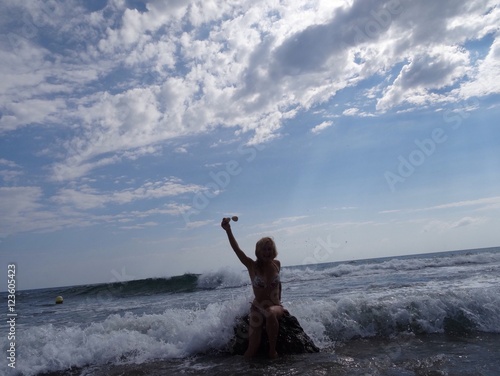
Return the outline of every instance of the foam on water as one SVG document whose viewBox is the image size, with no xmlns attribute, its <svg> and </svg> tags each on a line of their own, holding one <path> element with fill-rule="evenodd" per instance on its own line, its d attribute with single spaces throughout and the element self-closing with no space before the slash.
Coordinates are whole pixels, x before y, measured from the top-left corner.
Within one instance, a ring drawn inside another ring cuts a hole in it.
<svg viewBox="0 0 500 376">
<path fill-rule="evenodd" d="M 202 274 L 198 277 L 197 287 L 201 289 L 208 289 L 225 288 L 238 287 L 246 285 L 249 283 L 249 279 L 248 274 L 246 271 L 237 272 L 227 268 L 222 269 L 214 272 L 209 272 Z"/>
<path fill-rule="evenodd" d="M 51 324 L 30 328 L 19 335 L 19 356 L 23 361 L 18 370 L 25 374 L 35 374 L 42 371 L 67 369 L 71 367 L 81 367 L 91 364 L 118 364 L 141 363 L 157 359 L 173 359 L 215 350 L 223 350 L 233 335 L 232 324 L 237 316 L 245 314 L 248 309 L 248 297 L 244 296 L 228 301 L 211 303 L 201 309 L 168 309 L 160 314 L 134 314 L 128 311 L 122 315 L 112 314 L 103 321 L 84 326 L 59 326 Z M 454 319 L 465 328 L 500 334 L 500 290 L 489 290 L 465 289 L 452 292 L 435 292 L 431 294 L 420 294 L 416 291 L 401 291 L 384 296 L 365 294 L 328 299 L 308 299 L 288 302 L 286 308 L 297 317 L 304 329 L 321 348 L 334 347 L 336 341 L 379 336 L 392 337 L 400 335 L 426 333 L 444 333 L 446 319 Z"/>
<path fill-rule="evenodd" d="M 297 267 L 293 267 L 291 269 L 284 268 L 282 272 L 289 273 L 291 280 L 310 280 L 311 278 L 334 277 L 341 277 L 346 275 L 386 274 L 387 271 L 409 271 L 438 268 L 455 267 L 475 265 L 489 265 L 500 262 L 500 252 L 485 253 L 456 255 L 437 257 L 431 255 L 418 255 L 420 256 L 394 258 L 383 261 L 371 260 L 365 260 L 334 264 L 325 264 Z"/>
<path fill-rule="evenodd" d="M 456 332 L 467 333 L 473 331 L 500 333 L 500 288 L 499 284 L 500 266 L 500 253 L 493 253 L 454 255 L 436 257 L 423 255 L 416 259 L 401 258 L 375 262 L 359 262 L 335 265 L 318 266 L 317 270 L 307 267 L 283 271 L 285 305 L 296 315 L 306 331 L 322 347 L 329 347 L 334 341 L 381 336 L 390 337 L 410 334 Z M 291 295 L 301 298 L 285 300 Z M 308 281 L 300 285 L 299 281 Z"/>
<path fill-rule="evenodd" d="M 418 259 L 396 259 L 374 262 L 321 265 L 314 267 L 282 268 L 284 305 L 298 320 L 306 332 L 321 349 L 334 348 L 338 342 L 360 338 L 413 336 L 423 333 L 441 333 L 451 330 L 500 333 L 500 287 L 498 283 L 500 253 L 485 253 L 434 258 L 422 256 Z M 87 297 L 73 303 L 70 299 L 54 313 L 54 307 L 36 306 L 44 303 L 39 294 L 31 311 L 48 318 L 33 325 L 21 324 L 17 336 L 18 374 L 28 375 L 90 365 L 147 363 L 157 359 L 163 360 L 183 358 L 196 354 L 225 349 L 233 334 L 233 325 L 237 317 L 247 313 L 252 295 L 247 272 L 223 270 L 198 275 L 194 290 L 190 288 L 189 292 L 171 293 L 171 281 L 159 281 L 163 286 L 168 285 L 168 293 L 146 296 L 116 295 L 106 305 Z M 89 319 L 83 320 L 80 314 L 72 314 L 74 308 L 83 309 L 85 303 Z M 191 276 L 178 278 L 182 285 L 192 286 Z M 0 368 L 7 369 L 6 360 L 4 356 L 0 360 Z M 148 286 L 157 286 L 157 281 L 147 280 Z M 80 294 L 80 290 L 74 289 L 75 300 Z M 47 320 L 55 315 L 65 319 Z M 36 319 L 26 313 L 25 318 Z M 1 351 L 7 351 L 5 343 Z"/>
<path fill-rule="evenodd" d="M 24 375 L 36 374 L 40 372 L 62 370 L 74 367 L 82 367 L 90 364 L 123 363 L 142 363 L 148 360 L 178 358 L 211 350 L 224 348 L 233 334 L 231 323 L 248 308 L 247 299 L 241 299 L 219 303 L 211 303 L 203 309 L 194 310 L 184 309 L 167 309 L 161 314 L 145 314 L 139 315 L 127 312 L 122 315 L 114 314 L 110 315 L 103 321 L 84 326 L 48 324 L 29 328 L 18 335 L 18 358 L 24 360 L 18 363 L 17 371 Z M 5 366 L 3 360 L 1 366 Z"/>
</svg>

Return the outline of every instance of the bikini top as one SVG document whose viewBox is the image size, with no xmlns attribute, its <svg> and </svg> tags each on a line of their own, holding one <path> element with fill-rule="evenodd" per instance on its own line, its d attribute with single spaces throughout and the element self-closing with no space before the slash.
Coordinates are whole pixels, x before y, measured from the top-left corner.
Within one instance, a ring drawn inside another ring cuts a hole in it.
<svg viewBox="0 0 500 376">
<path fill-rule="evenodd" d="M 252 284 L 254 288 L 265 288 L 270 287 L 274 289 L 274 288 L 278 287 L 280 283 L 280 279 L 279 268 L 273 263 L 273 264 L 279 273 L 273 278 L 269 284 L 266 284 L 266 280 L 260 275 L 255 275 L 252 281 Z"/>
</svg>

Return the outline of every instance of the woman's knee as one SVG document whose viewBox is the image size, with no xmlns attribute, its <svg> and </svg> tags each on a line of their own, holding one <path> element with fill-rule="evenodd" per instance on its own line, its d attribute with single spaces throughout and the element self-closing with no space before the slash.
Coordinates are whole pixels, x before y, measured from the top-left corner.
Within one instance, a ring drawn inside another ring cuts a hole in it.
<svg viewBox="0 0 500 376">
<path fill-rule="evenodd" d="M 271 306 L 266 309 L 266 315 L 268 318 L 275 319 L 279 319 L 283 314 L 283 308 L 280 306 Z"/>
<path fill-rule="evenodd" d="M 262 327 L 264 320 L 264 318 L 262 314 L 255 312 L 251 312 L 249 316 L 249 323 L 251 328 L 258 328 Z"/>
</svg>

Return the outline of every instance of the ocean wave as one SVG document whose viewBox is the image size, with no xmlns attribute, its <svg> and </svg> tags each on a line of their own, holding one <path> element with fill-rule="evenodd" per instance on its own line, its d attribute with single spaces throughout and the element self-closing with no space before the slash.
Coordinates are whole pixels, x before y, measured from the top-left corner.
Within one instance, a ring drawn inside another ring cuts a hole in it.
<svg viewBox="0 0 500 376">
<path fill-rule="evenodd" d="M 120 282 L 114 282 L 102 284 L 75 286 L 69 287 L 62 289 L 58 289 L 59 294 L 65 296 L 75 296 L 82 297 L 106 295 L 111 295 L 115 297 L 144 296 L 169 293 L 184 293 L 193 291 L 197 289 L 198 274 L 191 274 L 187 274 L 165 278 L 151 278 L 139 280 L 135 280 Z"/>
<path fill-rule="evenodd" d="M 208 352 L 225 351 L 233 333 L 233 324 L 238 317 L 248 312 L 248 297 L 240 296 L 231 300 L 211 303 L 203 308 L 191 309 L 168 309 L 158 314 L 135 314 L 130 312 L 109 315 L 102 321 L 85 325 L 65 325 L 49 324 L 26 328 L 19 336 L 19 359 L 24 359 L 19 365 L 20 374 L 33 375 L 41 372 L 65 370 L 74 367 L 83 367 L 93 364 L 122 364 L 141 363 L 159 359 L 165 360 L 185 357 Z M 329 348 L 339 342 L 361 338 L 384 337 L 392 338 L 403 335 L 418 335 L 436 333 L 445 333 L 453 335 L 466 335 L 479 332 L 500 333 L 500 288 L 486 289 L 457 289 L 453 291 L 437 291 L 431 294 L 400 290 L 396 295 L 388 293 L 384 296 L 360 294 L 332 299 L 300 299 L 285 303 L 285 307 L 296 317 L 306 332 L 321 349 Z"/>
<path fill-rule="evenodd" d="M 322 339 L 327 342 L 344 341 L 360 338 L 381 337 L 393 337 L 404 334 L 416 335 L 442 333 L 453 335 L 468 335 L 476 332 L 495 333 L 500 333 L 500 289 L 497 287 L 485 289 L 457 289 L 453 291 L 427 292 L 420 292 L 416 289 L 409 289 L 393 295 L 388 292 L 385 296 L 365 294 L 347 295 L 335 300 L 308 300 L 292 304 L 291 308 L 307 323 L 311 324 L 309 330 L 313 332 L 313 337 Z"/>
<path fill-rule="evenodd" d="M 238 317 L 248 312 L 251 290 L 248 279 L 247 272 L 224 269 L 219 271 L 119 283 L 72 287 L 61 290 L 65 297 L 64 312 L 59 309 L 57 315 L 32 307 L 32 314 L 39 314 L 47 319 L 30 326 L 23 324 L 17 335 L 18 374 L 27 375 L 65 370 L 92 365 L 140 363 L 186 357 L 213 351 L 224 351 L 233 334 L 233 325 Z M 299 321 L 305 331 L 321 349 L 335 347 L 337 343 L 355 339 L 376 337 L 399 338 L 437 333 L 460 335 L 484 333 L 500 333 L 500 288 L 497 282 L 500 253 L 492 253 L 431 256 L 416 259 L 406 258 L 312 266 L 297 268 L 283 268 L 284 305 Z M 0 368 L 6 368 L 5 357 L 0 359 Z M 22 296 L 21 301 L 28 301 L 30 294 Z M 1 346 L 4 353 L 8 349 L 5 343 Z M 51 290 L 45 293 L 52 297 L 55 291 Z M 48 299 L 37 297 L 37 303 Z M 94 295 L 102 298 L 93 302 Z M 22 317 L 29 318 L 27 310 Z"/>
<path fill-rule="evenodd" d="M 134 280 L 122 282 L 114 282 L 102 284 L 74 286 L 63 288 L 49 289 L 45 292 L 52 297 L 54 294 L 64 296 L 64 298 L 76 296 L 82 298 L 100 296 L 117 298 L 122 297 L 145 296 L 160 294 L 186 293 L 203 290 L 238 287 L 243 286 L 249 283 L 247 273 L 239 273 L 229 270 L 222 270 L 200 274 L 187 273 L 182 275 L 162 278 L 151 278 L 139 280 Z"/>
<path fill-rule="evenodd" d="M 236 272 L 229 269 L 222 269 L 217 271 L 211 272 L 207 272 L 199 275 L 197 283 L 197 287 L 200 289 L 216 289 L 227 288 L 240 287 L 249 284 L 249 279 L 247 271 L 241 272 Z"/>
<path fill-rule="evenodd" d="M 90 285 L 74 286 L 47 290 L 50 298 L 54 295 L 85 297 L 94 296 L 114 297 L 145 296 L 159 294 L 186 293 L 204 290 L 241 287 L 249 283 L 248 274 L 244 271 L 235 271 L 228 269 L 223 269 L 199 274 L 188 273 L 177 276 L 145 279 Z M 406 271 L 465 266 L 472 264 L 476 265 L 496 263 L 500 262 L 500 252 L 493 252 L 489 253 L 473 253 L 434 257 L 404 258 L 399 257 L 379 262 L 371 260 L 310 265 L 297 267 L 282 267 L 282 282 L 309 281 L 342 277 L 351 275 L 384 274 L 389 271 Z"/>
<path fill-rule="evenodd" d="M 157 359 L 183 358 L 190 355 L 223 349 L 229 341 L 233 333 L 233 327 L 227 324 L 233 322 L 236 317 L 243 314 L 248 306 L 246 300 L 241 299 L 228 302 L 210 304 L 203 309 L 169 309 L 161 314 L 134 314 L 128 311 L 122 315 L 116 314 L 109 315 L 104 321 L 93 323 L 88 326 L 47 324 L 29 328 L 18 334 L 17 358 L 24 360 L 18 363 L 16 370 L 18 375 L 36 375 L 40 373 L 61 371 L 93 365 L 116 364 L 138 364 Z M 2 358 L 0 365 L 6 367 Z"/>
<path fill-rule="evenodd" d="M 428 269 L 477 265 L 487 265 L 500 262 L 500 252 L 496 252 L 474 253 L 475 252 L 459 253 L 449 252 L 449 255 L 438 254 L 439 258 L 431 254 L 427 257 L 423 255 L 403 257 L 396 257 L 377 262 L 374 260 L 366 260 L 308 265 L 282 268 L 289 281 L 298 281 L 327 278 L 333 277 L 338 278 L 349 275 L 384 274 L 390 271 L 398 271 L 402 272 Z"/>
</svg>

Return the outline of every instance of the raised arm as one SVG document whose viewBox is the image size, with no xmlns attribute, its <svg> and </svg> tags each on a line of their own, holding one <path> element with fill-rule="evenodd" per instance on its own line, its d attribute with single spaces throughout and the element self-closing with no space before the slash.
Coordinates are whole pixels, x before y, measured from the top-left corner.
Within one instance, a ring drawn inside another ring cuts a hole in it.
<svg viewBox="0 0 500 376">
<path fill-rule="evenodd" d="M 253 266 L 253 260 L 247 256 L 246 255 L 240 248 L 232 232 L 231 227 L 229 223 L 229 218 L 223 218 L 221 225 L 221 227 L 225 230 L 228 237 L 229 242 L 236 255 L 241 262 L 249 269 Z"/>
</svg>

